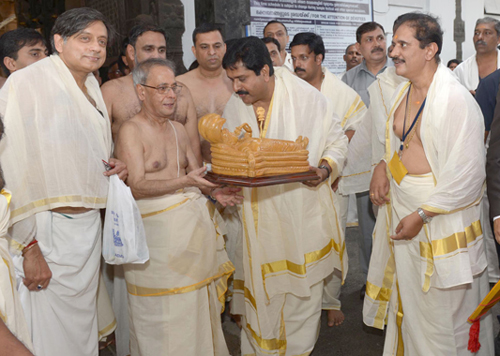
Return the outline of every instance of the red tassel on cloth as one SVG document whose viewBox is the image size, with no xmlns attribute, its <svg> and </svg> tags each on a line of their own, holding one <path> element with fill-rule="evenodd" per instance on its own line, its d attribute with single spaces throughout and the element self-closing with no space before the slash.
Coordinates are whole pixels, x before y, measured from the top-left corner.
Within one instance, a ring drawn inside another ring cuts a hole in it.
<svg viewBox="0 0 500 356">
<path fill-rule="evenodd" d="M 479 343 L 480 323 L 479 318 L 473 322 L 473 323 L 470 328 L 469 334 L 468 349 L 471 353 L 475 353 L 479 351 L 481 344 Z"/>
</svg>

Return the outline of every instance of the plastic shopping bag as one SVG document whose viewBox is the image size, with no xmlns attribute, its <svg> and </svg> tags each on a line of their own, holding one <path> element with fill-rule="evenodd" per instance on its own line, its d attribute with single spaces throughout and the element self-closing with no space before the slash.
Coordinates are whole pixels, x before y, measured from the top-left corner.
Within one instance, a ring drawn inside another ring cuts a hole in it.
<svg viewBox="0 0 500 356">
<path fill-rule="evenodd" d="M 109 188 L 103 232 L 103 249 L 102 253 L 105 260 L 108 264 L 143 263 L 149 260 L 149 255 L 143 223 L 141 215 L 134 198 L 129 187 L 115 175 L 110 176 Z"/>
</svg>

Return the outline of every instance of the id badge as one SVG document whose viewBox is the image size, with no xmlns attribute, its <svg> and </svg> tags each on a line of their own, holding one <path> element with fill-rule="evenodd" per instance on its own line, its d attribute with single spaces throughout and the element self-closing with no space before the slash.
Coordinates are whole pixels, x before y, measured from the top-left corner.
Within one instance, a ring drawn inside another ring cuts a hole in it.
<svg viewBox="0 0 500 356">
<path fill-rule="evenodd" d="M 409 172 L 401 161 L 399 156 L 396 151 L 393 156 L 388 165 L 390 171 L 392 175 L 392 176 L 398 185 L 400 185 L 400 183 L 406 175 Z"/>
</svg>

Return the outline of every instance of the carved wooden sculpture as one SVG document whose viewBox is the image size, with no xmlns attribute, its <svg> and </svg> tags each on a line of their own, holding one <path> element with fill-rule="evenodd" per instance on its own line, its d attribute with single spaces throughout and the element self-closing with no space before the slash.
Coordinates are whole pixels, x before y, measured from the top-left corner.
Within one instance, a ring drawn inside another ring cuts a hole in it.
<svg viewBox="0 0 500 356">
<path fill-rule="evenodd" d="M 307 137 L 299 136 L 295 142 L 292 141 L 252 137 L 252 129 L 247 123 L 236 128 L 234 133 L 222 127 L 226 120 L 217 114 L 207 114 L 200 119 L 198 126 L 201 136 L 211 143 L 212 165 L 212 171 L 217 174 L 230 176 L 251 177 L 260 177 L 305 172 L 309 170 L 307 145 L 309 141 Z M 245 134 L 240 138 L 239 137 L 243 129 Z"/>
</svg>

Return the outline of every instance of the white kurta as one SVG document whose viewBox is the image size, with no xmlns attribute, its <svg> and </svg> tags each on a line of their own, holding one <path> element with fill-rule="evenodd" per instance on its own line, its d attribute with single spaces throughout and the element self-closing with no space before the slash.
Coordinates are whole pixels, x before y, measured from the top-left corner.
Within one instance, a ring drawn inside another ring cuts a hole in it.
<svg viewBox="0 0 500 356">
<path fill-rule="evenodd" d="M 446 67 L 439 65 L 427 95 L 427 101 L 421 120 L 420 134 L 425 153 L 432 172 L 425 176 L 406 175 L 399 186 L 388 173 L 391 184 L 390 202 L 379 209 L 374 235 L 374 248 L 371 259 L 363 311 L 364 321 L 367 325 L 383 329 L 387 312 L 389 312 L 388 330 L 386 334 L 385 354 L 392 356 L 403 343 L 406 354 L 427 354 L 429 349 L 433 355 L 464 355 L 464 334 L 468 330 L 467 317 L 487 293 L 487 275 L 482 233 L 479 218 L 479 206 L 485 177 L 483 140 L 484 126 L 480 110 L 473 98 L 458 82 Z M 389 238 L 401 219 L 415 211 L 419 207 L 440 214 L 422 228 L 419 234 L 410 241 L 393 241 Z M 399 147 L 400 141 L 393 131 L 394 112 L 403 99 L 410 83 L 405 82 L 398 87 L 386 128 L 386 151 L 384 159 L 388 162 Z M 489 355 L 492 351 L 492 340 L 491 318 L 486 318 L 482 320 L 480 341 L 484 346 L 479 354 Z M 443 300 L 460 300 L 442 306 Z M 448 327 L 434 327 L 442 324 Z"/>
<path fill-rule="evenodd" d="M 256 355 L 294 355 L 309 352 L 314 346 L 315 338 L 309 338 L 297 348 L 286 344 L 289 338 L 301 338 L 300 332 L 309 332 L 298 328 L 295 336 L 286 326 L 289 315 L 282 314 L 288 294 L 301 298 L 309 298 L 310 303 L 316 303 L 316 307 L 303 312 L 308 315 L 295 315 L 295 318 L 314 318 L 314 323 L 319 323 L 319 311 L 322 299 L 312 298 L 311 287 L 321 282 L 336 268 L 345 274 L 347 270 L 347 258 L 344 239 L 338 221 L 337 212 L 333 202 L 333 193 L 327 181 L 316 188 L 309 188 L 301 183 L 296 183 L 249 189 L 243 188 L 244 202 L 239 209 L 244 231 L 241 249 L 237 254 L 242 256 L 241 269 L 237 264 L 234 283 L 234 313 L 245 315 L 244 329 Z M 300 135 L 309 138 L 309 163 L 317 166 L 322 159 L 326 159 L 332 167 L 334 177 L 338 175 L 338 167 L 343 167 L 347 146 L 347 137 L 343 134 L 339 118 L 334 114 L 332 104 L 312 86 L 296 77 L 287 70 L 275 68 L 275 85 L 271 115 L 264 131 L 265 138 L 295 140 Z M 256 136 L 259 130 L 253 107 L 246 105 L 234 95 L 228 102 L 223 116 L 227 121 L 226 126 L 231 131 L 243 123 L 248 123 Z"/>
</svg>

